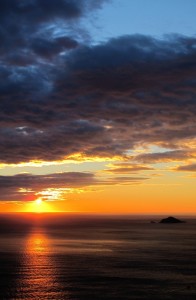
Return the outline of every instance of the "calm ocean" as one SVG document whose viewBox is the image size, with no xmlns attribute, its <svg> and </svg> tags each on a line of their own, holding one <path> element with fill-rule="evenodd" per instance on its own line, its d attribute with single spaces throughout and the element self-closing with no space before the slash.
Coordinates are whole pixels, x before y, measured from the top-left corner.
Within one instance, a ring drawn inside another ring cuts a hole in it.
<svg viewBox="0 0 196 300">
<path fill-rule="evenodd" d="M 1 214 L 0 219 L 0 299 L 23 299 L 58 300 L 65 299 L 69 300 L 126 299 L 152 299 L 156 300 L 167 299 L 189 300 L 196 299 L 196 221 L 190 218 L 186 224 L 150 224 L 152 217 L 110 216 L 86 216 L 66 214 L 15 214 L 5 215 Z M 161 220 L 157 216 L 152 220 Z"/>
</svg>

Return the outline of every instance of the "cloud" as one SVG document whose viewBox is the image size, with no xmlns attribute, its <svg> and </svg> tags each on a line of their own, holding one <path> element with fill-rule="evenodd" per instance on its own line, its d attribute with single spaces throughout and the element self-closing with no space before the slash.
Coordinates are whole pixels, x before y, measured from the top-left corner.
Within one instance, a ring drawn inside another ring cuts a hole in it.
<svg viewBox="0 0 196 300">
<path fill-rule="evenodd" d="M 193 164 L 185 165 L 176 167 L 176 168 L 173 169 L 176 171 L 185 171 L 192 172 L 196 172 L 196 164 L 195 163 Z"/>
<path fill-rule="evenodd" d="M 142 183 L 146 180 L 151 179 L 147 177 L 141 177 L 125 176 L 117 176 L 115 177 L 116 176 L 109 178 L 102 184 L 107 185 L 137 185 Z"/>
<path fill-rule="evenodd" d="M 52 59 L 54 55 L 57 55 L 67 49 L 67 50 L 76 48 L 78 46 L 78 42 L 70 37 L 64 36 L 60 37 L 58 37 L 52 40 L 41 38 L 35 40 L 31 47 L 35 53 L 36 54 L 42 57 L 50 59 L 51 57 Z"/>
<path fill-rule="evenodd" d="M 70 172 L 64 173 L 58 173 L 43 175 L 34 175 L 26 173 L 22 174 L 18 174 L 13 176 L 0 176 L 0 191 L 1 189 L 0 201 L 33 201 L 41 195 L 44 200 L 52 199 L 51 198 L 52 193 L 53 195 L 53 191 L 59 192 L 61 199 L 67 193 L 67 189 L 74 189 L 76 192 L 82 188 L 87 188 L 91 186 L 113 185 L 120 184 L 137 184 L 149 178 L 144 177 L 112 177 L 106 178 L 96 177 L 94 173 Z"/>
<path fill-rule="evenodd" d="M 132 173 L 143 171 L 155 170 L 151 167 L 142 165 L 133 164 L 129 163 L 117 163 L 112 165 L 111 164 L 111 169 L 108 169 L 104 171 L 106 172 L 113 173 L 117 173 L 121 174 L 125 173 L 129 173 L 134 172 Z"/>
<path fill-rule="evenodd" d="M 6 51 L 13 54 L 16 50 L 21 50 L 25 53 L 32 54 L 35 45 L 43 50 L 44 44 L 46 42 L 47 53 L 48 55 L 49 49 L 54 50 L 56 44 L 61 44 L 59 50 L 65 48 L 75 48 L 76 45 L 73 39 L 65 34 L 69 34 L 72 36 L 79 37 L 81 28 L 78 23 L 80 19 L 87 15 L 95 9 L 100 8 L 105 0 L 79 0 L 81 1 L 73 0 L 28 0 L 24 1 L 12 0 L 7 0 L 6 3 L 1 0 L 0 7 L 0 35 L 2 43 L 1 47 L 0 54 L 6 55 Z M 45 51 L 41 51 L 42 55 Z M 39 52 L 34 51 L 39 55 Z"/>
<path fill-rule="evenodd" d="M 142 154 L 136 155 L 133 159 L 140 162 L 147 163 L 158 163 L 163 162 L 182 161 L 192 159 L 196 157 L 196 155 L 194 151 L 186 150 L 172 150 L 174 151 L 169 151 L 153 153 Z"/>
<path fill-rule="evenodd" d="M 0 151 L 4 152 L 4 158 L 1 159 L 2 162 L 18 162 L 28 160 L 43 160 L 50 161 L 62 159 L 67 155 L 77 153 L 80 148 L 84 148 L 89 144 L 90 146 L 93 142 L 97 148 L 97 139 L 100 139 L 100 145 L 104 138 L 102 138 L 104 130 L 101 126 L 87 122 L 89 121 L 77 120 L 69 123 L 65 125 L 55 126 L 52 128 L 48 128 L 43 130 L 39 129 L 34 129 L 26 127 L 18 127 L 14 129 L 7 128 L 0 130 L 1 136 L 1 140 Z M 14 155 L 10 156 L 11 149 L 14 149 Z M 5 151 L 7 147 L 7 155 Z"/>
<path fill-rule="evenodd" d="M 79 188 L 97 183 L 92 173 L 70 172 L 65 173 L 59 173 L 43 175 L 20 174 L 12 176 L 0 176 L 1 200 L 8 201 L 35 200 L 33 199 L 37 198 L 36 194 L 43 190 L 51 189 L 74 188 Z"/>
<path fill-rule="evenodd" d="M 130 150 L 139 146 L 157 144 L 174 150 L 165 154 L 139 155 L 135 158 L 142 162 L 183 159 L 187 157 L 183 149 L 183 143 L 188 140 L 194 141 L 196 130 L 195 120 L 196 110 L 196 84 L 195 80 L 196 68 L 196 41 L 195 37 L 171 36 L 160 39 L 141 35 L 125 36 L 109 40 L 105 43 L 94 46 L 80 41 L 70 29 L 71 24 L 87 14 L 93 8 L 97 7 L 103 3 L 98 1 L 59 1 L 59 6 L 53 10 L 53 3 L 49 1 L 49 10 L 44 14 L 46 2 L 41 0 L 36 2 L 30 1 L 21 4 L 22 8 L 18 8 L 18 1 L 10 1 L 7 5 L 1 4 L 3 13 L 2 28 L 9 33 L 5 36 L 1 52 L 0 111 L 0 139 L 1 163 L 17 163 L 35 160 L 53 161 L 65 159 L 72 155 L 80 153 L 84 156 L 92 157 L 109 157 L 118 156 L 127 157 Z M 11 33 L 14 28 L 9 14 L 13 14 L 13 22 L 21 17 L 20 27 L 16 28 L 17 32 L 16 39 L 11 39 Z M 59 33 L 55 24 L 63 28 L 62 22 L 66 22 L 65 34 Z M 63 5 L 71 6 L 66 12 L 61 9 Z M 37 5 L 35 11 L 32 5 Z"/>
<path fill-rule="evenodd" d="M 24 1 L 12 0 L 9 0 L 0 2 L 0 37 L 1 41 L 0 54 L 1 65 L 0 66 L 0 71 L 3 77 L 3 83 L 0 88 L 0 91 L 7 94 L 9 90 L 9 97 L 20 98 L 32 98 L 37 98 L 37 94 L 30 97 L 31 91 L 44 91 L 49 90 L 52 85 L 54 70 L 60 66 L 62 52 L 65 56 L 71 50 L 76 48 L 82 43 L 90 38 L 87 31 L 83 29 L 81 20 L 86 17 L 96 9 L 99 9 L 106 0 L 54 0 L 28 0 Z"/>
</svg>

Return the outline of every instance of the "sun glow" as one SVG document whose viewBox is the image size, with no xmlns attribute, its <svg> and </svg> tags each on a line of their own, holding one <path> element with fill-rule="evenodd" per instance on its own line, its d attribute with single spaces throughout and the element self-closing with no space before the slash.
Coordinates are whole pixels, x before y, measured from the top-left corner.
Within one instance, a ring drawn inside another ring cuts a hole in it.
<svg viewBox="0 0 196 300">
<path fill-rule="evenodd" d="M 42 199 L 37 198 L 39 199 L 35 200 L 35 201 L 37 205 L 41 205 L 42 203 Z"/>
<path fill-rule="evenodd" d="M 25 211 L 28 212 L 42 213 L 47 212 L 54 212 L 53 206 L 46 201 L 44 201 L 40 198 L 39 198 L 34 201 L 29 202 L 26 206 L 26 207 Z"/>
<path fill-rule="evenodd" d="M 38 192 L 34 193 L 34 199 L 25 203 L 23 211 L 28 212 L 42 213 L 49 212 L 55 212 L 59 211 L 55 206 L 56 202 L 64 200 L 67 194 L 71 194 L 76 190 L 69 188 L 47 188 L 49 189 L 42 190 Z"/>
</svg>

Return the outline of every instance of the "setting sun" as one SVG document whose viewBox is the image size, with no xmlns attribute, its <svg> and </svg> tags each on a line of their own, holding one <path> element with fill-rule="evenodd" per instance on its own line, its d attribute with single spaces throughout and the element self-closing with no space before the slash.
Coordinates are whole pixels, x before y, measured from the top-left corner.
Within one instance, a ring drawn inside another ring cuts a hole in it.
<svg viewBox="0 0 196 300">
<path fill-rule="evenodd" d="M 42 200 L 40 199 L 39 199 L 35 200 L 35 201 L 37 205 L 41 205 L 42 204 Z"/>
<path fill-rule="evenodd" d="M 43 201 L 43 200 L 39 198 L 34 201 L 27 203 L 26 206 L 25 211 L 28 212 L 41 213 L 50 212 L 54 212 L 54 210 L 52 204 L 50 204 L 46 201 Z"/>
</svg>

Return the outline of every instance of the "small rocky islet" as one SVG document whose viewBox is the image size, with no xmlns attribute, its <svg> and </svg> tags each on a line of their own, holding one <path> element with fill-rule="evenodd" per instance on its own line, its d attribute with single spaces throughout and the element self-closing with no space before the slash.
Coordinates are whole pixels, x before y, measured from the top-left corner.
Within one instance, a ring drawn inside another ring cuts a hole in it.
<svg viewBox="0 0 196 300">
<path fill-rule="evenodd" d="M 153 224 L 157 223 L 168 224 L 173 224 L 182 223 L 186 223 L 186 221 L 181 220 L 171 216 L 170 217 L 164 218 L 159 221 L 159 222 L 152 221 L 149 223 Z"/>
<path fill-rule="evenodd" d="M 185 221 L 178 219 L 174 217 L 170 216 L 170 217 L 162 219 L 159 223 L 173 224 L 174 223 L 187 223 Z"/>
</svg>

